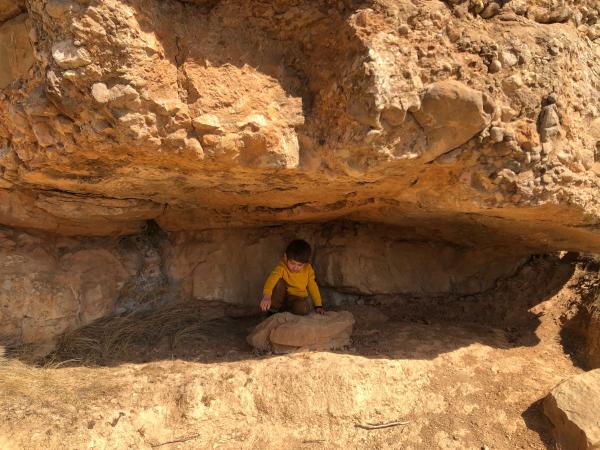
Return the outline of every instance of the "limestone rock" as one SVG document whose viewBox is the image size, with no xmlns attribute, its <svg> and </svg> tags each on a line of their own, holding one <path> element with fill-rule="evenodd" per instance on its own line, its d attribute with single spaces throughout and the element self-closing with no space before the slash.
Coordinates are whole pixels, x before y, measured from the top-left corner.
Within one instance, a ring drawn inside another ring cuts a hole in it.
<svg viewBox="0 0 600 450">
<path fill-rule="evenodd" d="M 540 23 L 548 24 L 555 23 L 560 23 L 568 21 L 572 16 L 572 11 L 569 7 L 565 6 L 559 6 L 557 7 L 542 8 L 540 7 L 534 7 L 529 11 L 529 15 L 533 16 L 534 20 Z"/>
<path fill-rule="evenodd" d="M 495 2 L 491 2 L 480 12 L 480 16 L 485 19 L 489 19 L 498 14 L 501 8 L 499 4 Z"/>
<path fill-rule="evenodd" d="M 490 64 L 488 67 L 488 71 L 491 73 L 495 73 L 499 72 L 502 68 L 502 64 L 498 59 L 494 59 Z"/>
<path fill-rule="evenodd" d="M 65 15 L 75 10 L 79 9 L 79 5 L 74 2 L 70 0 L 49 0 L 46 4 L 46 12 L 52 17 L 56 19 L 61 19 L 65 18 Z"/>
<path fill-rule="evenodd" d="M 113 107 L 134 110 L 138 109 L 141 104 L 140 97 L 137 91 L 132 86 L 128 85 L 117 84 L 109 89 L 104 83 L 96 83 L 92 86 L 91 93 L 92 97 L 100 104 L 107 104 Z"/>
<path fill-rule="evenodd" d="M 58 240 L 54 246 L 44 246 L 39 238 L 25 233 L 2 230 L 0 234 L 0 253 L 3 262 L 0 268 L 0 275 L 3 281 L 0 287 L 0 334 L 6 339 L 21 343 L 28 343 L 49 341 L 64 331 L 75 329 L 110 313 L 117 299 L 124 282 L 133 275 L 131 268 L 131 254 L 121 253 L 112 244 L 95 245 L 83 250 L 74 241 Z"/>
<path fill-rule="evenodd" d="M 540 116 L 539 126 L 540 130 L 540 135 L 542 142 L 547 142 L 560 136 L 561 132 L 561 128 L 560 119 L 558 114 L 556 105 L 552 103 L 543 108 L 542 112 Z"/>
<path fill-rule="evenodd" d="M 56 63 L 63 69 L 75 69 L 90 64 L 92 60 L 86 49 L 80 47 L 76 47 L 72 41 L 68 40 L 64 40 L 56 43 L 52 47 L 52 55 Z"/>
<path fill-rule="evenodd" d="M 553 425 L 553 433 L 560 449 L 569 450 L 590 450 L 600 448 L 600 368 L 570 378 L 558 385 L 543 401 L 543 411 Z"/>
<path fill-rule="evenodd" d="M 431 160 L 452 149 L 466 142 L 486 127 L 490 120 L 491 106 L 484 97 L 482 92 L 477 91 L 457 81 L 441 81 L 431 85 L 424 91 L 420 110 L 414 112 L 413 115 L 425 131 L 427 138 L 427 150 L 423 157 L 427 160 Z"/>
<path fill-rule="evenodd" d="M 600 253 L 599 135 L 595 134 L 600 108 L 596 79 L 600 69 L 600 48 L 596 41 L 598 8 L 567 1 L 573 18 L 552 26 L 533 21 L 537 9 L 559 15 L 542 20 L 564 20 L 569 14 L 549 0 L 476 1 L 418 2 L 409 0 L 361 2 L 283 0 L 275 2 L 205 1 L 190 3 L 142 0 L 0 0 L 0 225 L 35 230 L 40 233 L 99 238 L 139 234 L 152 222 L 175 236 L 167 263 L 170 287 L 182 286 L 182 297 L 236 302 L 254 298 L 285 240 L 298 233 L 315 239 L 320 249 L 314 256 L 323 287 L 349 295 L 422 294 L 470 294 L 492 286 L 497 278 L 511 275 L 526 254 L 568 249 Z M 386 227 L 336 228 L 338 223 L 386 223 Z M 73 318 L 72 300 L 64 300 L 64 317 Z M 497 59 L 502 70 L 490 74 L 488 66 Z M 492 16 L 485 24 L 470 13 Z"/>
<path fill-rule="evenodd" d="M 243 119 L 243 120 L 237 123 L 238 128 L 243 128 L 248 127 L 252 129 L 253 131 L 257 131 L 262 128 L 268 126 L 268 119 L 260 114 L 251 114 Z"/>
<path fill-rule="evenodd" d="M 202 132 L 213 133 L 222 131 L 221 126 L 219 119 L 215 115 L 209 114 L 204 114 L 193 119 L 192 124 L 195 129 Z"/>
<path fill-rule="evenodd" d="M 328 350 L 341 348 L 349 344 L 354 320 L 352 314 L 346 311 L 338 312 L 329 311 L 325 315 L 313 314 L 306 316 L 298 316 L 291 313 L 278 313 L 261 322 L 249 335 L 247 340 L 250 345 L 261 350 L 273 349 L 277 353 L 283 353 L 302 348 L 306 348 L 314 350 Z"/>
<path fill-rule="evenodd" d="M 504 51 L 500 53 L 500 61 L 504 66 L 509 67 L 515 66 L 518 62 L 518 58 L 513 52 L 509 51 Z"/>
<path fill-rule="evenodd" d="M 419 227 L 422 216 L 437 215 L 450 219 L 465 214 L 504 218 L 504 226 L 518 235 L 523 223 L 538 243 L 574 248 L 584 241 L 588 251 L 600 249 L 600 234 L 587 223 L 600 217 L 593 153 L 596 143 L 588 130 L 600 107 L 593 93 L 599 62 L 597 44 L 581 44 L 588 35 L 569 22 L 550 28 L 507 13 L 512 9 L 520 14 L 536 8 L 551 12 L 548 1 L 453 1 L 465 14 L 404 0 L 396 2 L 376 1 L 373 8 L 357 8 L 357 3 L 341 2 L 324 17 L 319 2 L 218 2 L 220 7 L 196 6 L 150 0 L 146 3 L 99 0 L 89 7 L 76 0 L 29 0 L 0 2 L 0 14 L 17 14 L 24 23 L 16 46 L 2 38 L 3 53 L 23 52 L 25 64 L 8 63 L 0 67 L 4 87 L 0 101 L 0 148 L 6 148 L 0 185 L 11 187 L 0 195 L 15 208 L 2 207 L 1 224 L 54 232 L 98 235 L 115 229 L 104 200 L 135 199 L 119 230 L 137 230 L 141 221 L 155 219 L 157 206 L 160 226 L 170 231 L 235 226 L 268 226 L 286 222 L 320 222 L 346 218 Z M 545 161 L 529 150 L 538 146 L 539 133 L 522 132 L 518 146 L 494 141 L 481 133 L 493 119 L 522 123 L 533 120 L 551 85 L 560 100 L 561 127 L 541 132 L 572 138 L 567 146 L 582 159 L 559 163 L 586 179 L 549 183 L 546 189 L 523 188 L 519 205 L 503 201 L 517 193 L 493 191 L 490 178 L 506 166 L 514 172 L 546 173 Z M 86 200 L 88 214 L 66 223 L 60 206 L 39 215 L 25 199 L 42 192 L 56 197 L 56 206 L 67 197 Z M 572 6 L 582 27 L 593 28 L 598 14 L 591 9 Z M 492 17 L 483 29 L 468 11 Z M 437 157 L 456 148 L 455 153 L 442 161 Z M 474 155 L 489 152 L 485 159 L 475 160 Z M 551 194 L 560 185 L 561 195 Z"/>
<path fill-rule="evenodd" d="M 27 25 L 27 15 L 23 14 L 0 25 L 0 62 L 0 89 L 7 87 L 14 81 L 26 75 L 34 62 L 33 50 L 30 43 Z"/>
</svg>

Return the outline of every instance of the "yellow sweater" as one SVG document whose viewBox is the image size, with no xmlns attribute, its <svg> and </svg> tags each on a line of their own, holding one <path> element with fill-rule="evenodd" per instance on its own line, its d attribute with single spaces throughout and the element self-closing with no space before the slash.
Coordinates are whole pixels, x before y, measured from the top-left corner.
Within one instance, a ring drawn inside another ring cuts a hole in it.
<svg viewBox="0 0 600 450">
<path fill-rule="evenodd" d="M 283 278 L 287 286 L 287 292 L 291 295 L 302 297 L 307 297 L 310 292 L 314 305 L 318 307 L 322 305 L 320 293 L 317 285 L 315 281 L 315 274 L 311 264 L 307 263 L 299 272 L 290 272 L 284 259 L 282 258 L 266 280 L 263 290 L 263 294 L 271 295 L 273 290 L 279 279 Z"/>
</svg>

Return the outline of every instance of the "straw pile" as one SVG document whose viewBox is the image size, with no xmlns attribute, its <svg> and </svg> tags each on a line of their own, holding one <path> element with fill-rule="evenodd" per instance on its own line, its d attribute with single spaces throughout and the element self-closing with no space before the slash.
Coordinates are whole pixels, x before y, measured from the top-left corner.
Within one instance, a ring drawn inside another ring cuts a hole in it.
<svg viewBox="0 0 600 450">
<path fill-rule="evenodd" d="M 103 364 L 115 360 L 131 360 L 133 356 L 141 350 L 166 345 L 171 349 L 184 346 L 190 346 L 203 342 L 213 327 L 217 326 L 215 319 L 225 316 L 225 305 L 218 302 L 201 301 L 162 306 L 152 310 L 138 311 L 100 319 L 80 329 L 64 334 L 59 338 L 56 351 L 50 357 L 59 360 L 73 360 L 90 364 L 99 363 Z"/>
</svg>

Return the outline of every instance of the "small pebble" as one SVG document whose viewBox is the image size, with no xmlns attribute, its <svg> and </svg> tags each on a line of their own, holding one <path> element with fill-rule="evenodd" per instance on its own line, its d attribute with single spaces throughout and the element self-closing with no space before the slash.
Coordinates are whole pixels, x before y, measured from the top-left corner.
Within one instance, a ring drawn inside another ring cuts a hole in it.
<svg viewBox="0 0 600 450">
<path fill-rule="evenodd" d="M 500 55 L 500 59 L 503 65 L 510 67 L 515 66 L 518 62 L 518 58 L 516 55 L 509 51 L 502 51 Z"/>
<path fill-rule="evenodd" d="M 488 67 L 488 71 L 491 73 L 495 73 L 499 72 L 502 68 L 502 64 L 501 63 L 498 59 L 494 59 L 490 64 Z"/>
<path fill-rule="evenodd" d="M 398 29 L 398 31 L 400 35 L 405 36 L 409 34 L 411 30 L 409 26 L 405 24 L 402 24 Z"/>
<path fill-rule="evenodd" d="M 490 137 L 493 142 L 497 143 L 503 141 L 504 137 L 504 131 L 502 128 L 496 127 L 492 127 L 490 130 Z"/>
</svg>

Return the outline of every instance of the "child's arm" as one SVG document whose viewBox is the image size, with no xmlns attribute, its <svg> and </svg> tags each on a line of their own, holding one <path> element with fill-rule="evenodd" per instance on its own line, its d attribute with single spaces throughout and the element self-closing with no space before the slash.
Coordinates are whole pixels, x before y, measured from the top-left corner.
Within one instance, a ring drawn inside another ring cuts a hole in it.
<svg viewBox="0 0 600 450">
<path fill-rule="evenodd" d="M 320 313 L 324 312 L 322 305 L 322 301 L 319 289 L 316 283 L 315 278 L 315 274 L 311 265 L 309 268 L 309 275 L 307 287 L 310 294 L 312 298 L 316 311 Z"/>
<path fill-rule="evenodd" d="M 263 296 L 260 303 L 260 308 L 264 311 L 268 310 L 271 306 L 271 300 L 272 292 L 279 279 L 281 279 L 283 275 L 283 271 L 282 266 L 278 265 L 273 270 L 265 282 L 263 289 Z"/>
</svg>

